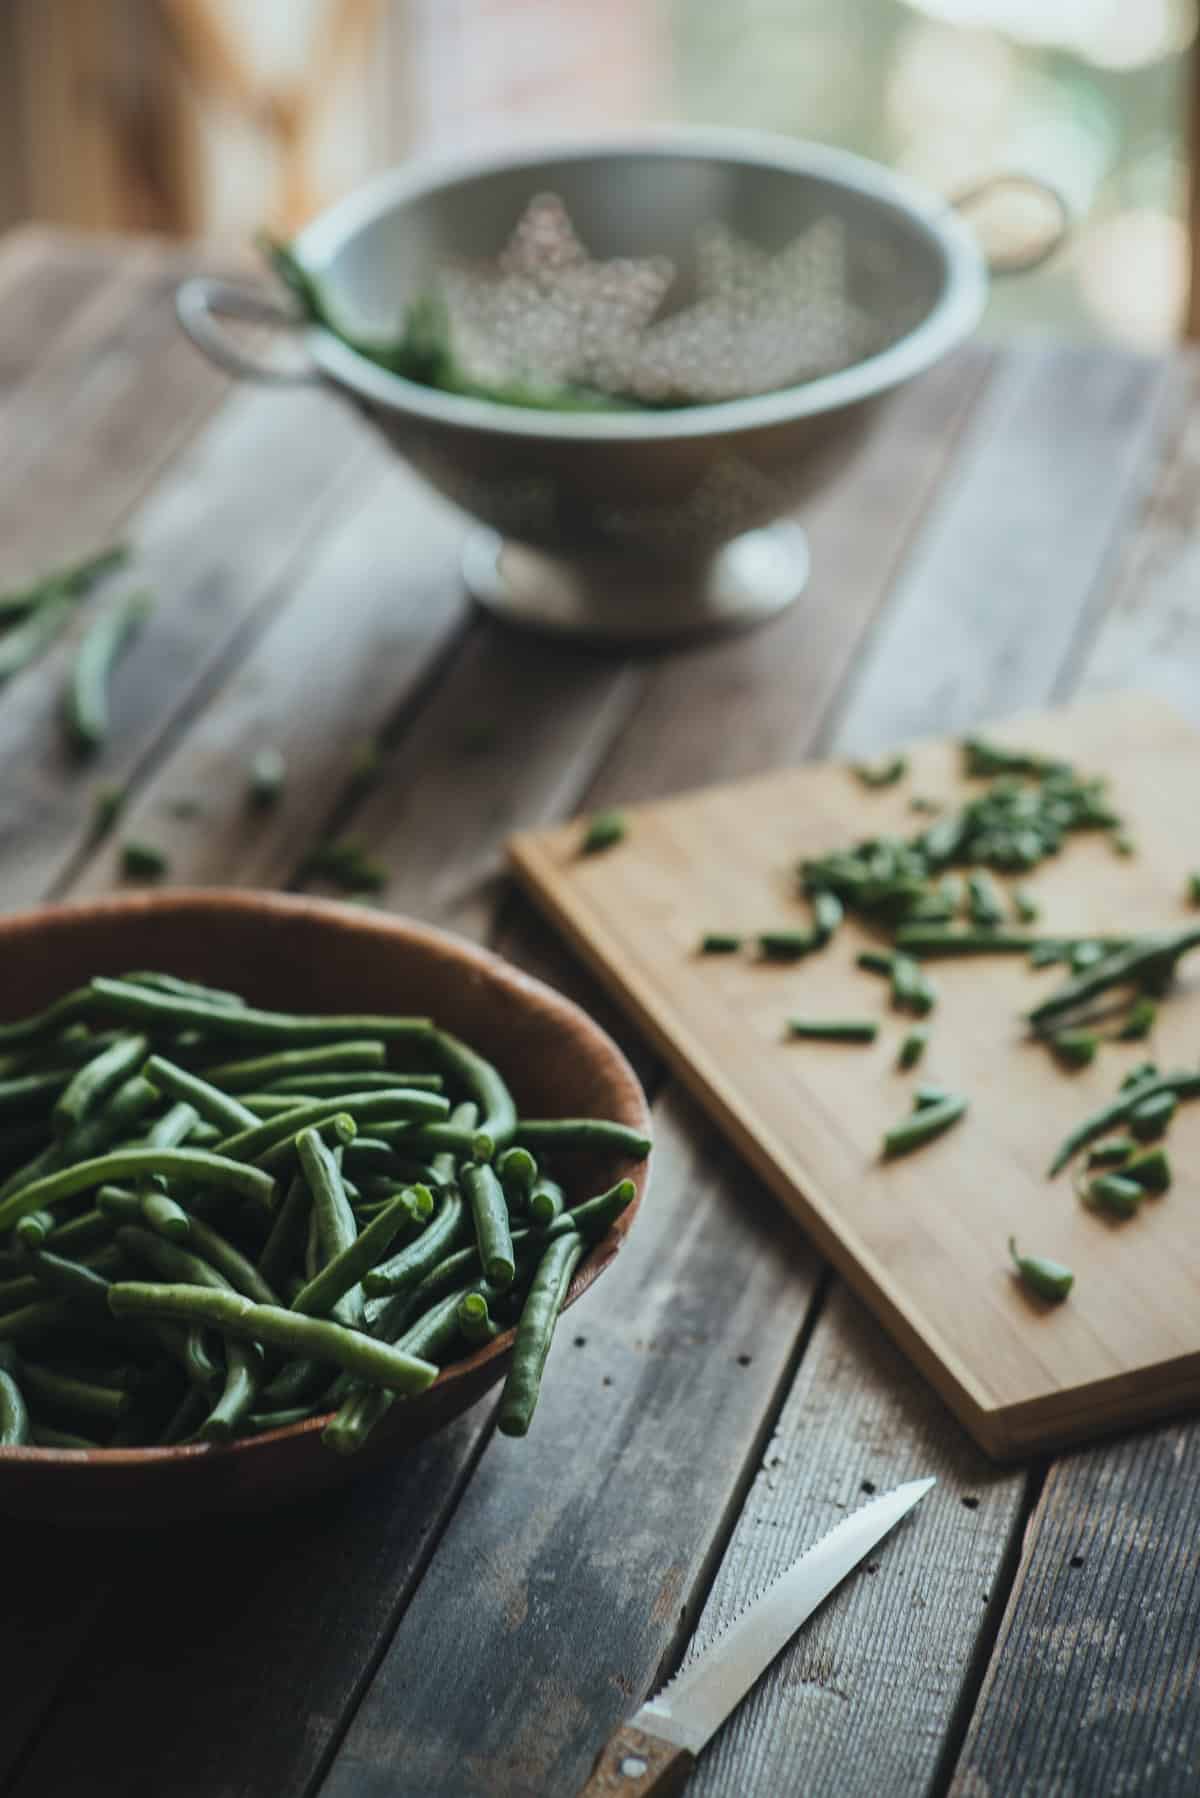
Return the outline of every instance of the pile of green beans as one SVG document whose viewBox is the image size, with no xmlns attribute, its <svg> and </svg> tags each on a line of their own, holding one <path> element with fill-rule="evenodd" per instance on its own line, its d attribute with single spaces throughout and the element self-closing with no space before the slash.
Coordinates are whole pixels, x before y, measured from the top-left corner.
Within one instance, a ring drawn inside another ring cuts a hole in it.
<svg viewBox="0 0 1200 1798">
<path fill-rule="evenodd" d="M 356 1451 L 393 1402 L 423 1391 L 442 1369 L 514 1327 L 514 1351 L 498 1417 L 502 1432 L 528 1431 L 558 1315 L 580 1258 L 609 1231 L 636 1192 L 628 1179 L 593 1195 L 580 1181 L 589 1157 L 643 1159 L 651 1144 L 620 1124 L 599 1118 L 521 1119 L 501 1073 L 473 1049 L 423 1018 L 282 1014 L 167 973 L 99 977 L 30 1017 L 0 1026 L 0 1445 L 93 1448 L 229 1442 L 313 1417 L 329 1417 L 322 1439 L 337 1453 Z"/>
</svg>

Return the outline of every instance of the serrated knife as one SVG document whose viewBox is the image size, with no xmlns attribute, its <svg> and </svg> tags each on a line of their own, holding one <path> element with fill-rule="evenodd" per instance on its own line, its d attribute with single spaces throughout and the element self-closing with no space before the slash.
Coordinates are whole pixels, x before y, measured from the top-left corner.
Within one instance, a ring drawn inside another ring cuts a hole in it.
<svg viewBox="0 0 1200 1798">
<path fill-rule="evenodd" d="M 845 1518 L 773 1580 L 738 1616 L 615 1734 L 601 1754 L 580 1798 L 665 1798 L 682 1790 L 702 1749 L 805 1620 L 832 1591 L 937 1482 L 931 1477 L 911 1481 L 872 1499 Z"/>
</svg>

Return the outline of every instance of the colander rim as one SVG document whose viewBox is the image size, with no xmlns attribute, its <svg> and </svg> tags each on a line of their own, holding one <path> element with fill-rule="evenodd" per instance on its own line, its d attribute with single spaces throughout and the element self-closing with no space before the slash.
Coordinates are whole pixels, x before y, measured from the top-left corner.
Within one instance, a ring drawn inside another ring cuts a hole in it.
<svg viewBox="0 0 1200 1798">
<path fill-rule="evenodd" d="M 982 316 L 988 288 L 986 264 L 973 233 L 947 200 L 879 163 L 836 147 L 760 131 L 722 127 L 658 126 L 649 128 L 510 140 L 502 146 L 431 155 L 381 174 L 330 207 L 301 231 L 293 246 L 300 261 L 317 275 L 356 235 L 390 211 L 479 176 L 566 161 L 607 157 L 705 157 L 817 177 L 873 200 L 914 224 L 940 258 L 943 282 L 937 298 L 921 322 L 882 351 L 833 374 L 759 395 L 654 412 L 604 413 L 544 412 L 447 393 L 384 370 L 320 325 L 306 328 L 306 347 L 323 375 L 376 407 L 490 435 L 558 441 L 619 442 L 690 439 L 782 425 L 870 399 L 923 372 L 968 336 Z"/>
</svg>

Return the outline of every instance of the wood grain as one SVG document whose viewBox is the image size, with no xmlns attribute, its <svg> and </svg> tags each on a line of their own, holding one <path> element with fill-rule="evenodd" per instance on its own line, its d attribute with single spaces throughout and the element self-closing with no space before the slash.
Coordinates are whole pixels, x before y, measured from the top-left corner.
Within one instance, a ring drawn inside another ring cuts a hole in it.
<svg viewBox="0 0 1200 1798">
<path fill-rule="evenodd" d="M 866 1497 L 912 1478 L 934 1473 L 940 1483 L 805 1626 L 704 1753 L 692 1789 L 697 1798 L 740 1798 L 744 1793 L 803 1791 L 807 1798 L 861 1798 L 934 1790 L 944 1734 L 968 1683 L 976 1638 L 1003 1601 L 1003 1574 L 1024 1475 L 994 1468 L 955 1424 L 925 1381 L 898 1359 L 891 1342 L 851 1293 L 841 1285 L 825 1307 L 746 1501 L 688 1652 L 697 1651 L 725 1627 L 745 1600 Z M 861 1729 L 863 1713 L 890 1724 Z"/>
<path fill-rule="evenodd" d="M 884 1320 L 988 1451 L 1001 1456 L 1074 1439 L 1194 1402 L 1200 1390 L 1200 1345 L 1189 1322 L 1200 1265 L 1180 1255 L 1166 1207 L 1120 1240 L 1065 1196 L 1048 1218 L 1044 1169 L 1060 1137 L 1112 1091 L 1121 1061 L 1110 1053 L 1080 1079 L 1049 1078 L 1043 1051 L 1019 1044 L 1013 1022 L 1040 988 L 1019 957 L 942 964 L 931 1075 L 973 1096 L 972 1120 L 933 1147 L 894 1165 L 879 1162 L 881 1134 L 907 1109 L 906 1084 L 892 1070 L 901 1022 L 869 1050 L 781 1043 L 787 1015 L 877 1015 L 879 983 L 852 966 L 865 936 L 844 930 L 832 951 L 787 970 L 746 957 L 696 958 L 695 945 L 706 928 L 752 932 L 797 921 L 792 870 L 798 859 L 864 836 L 912 829 L 904 794 L 866 796 L 843 768 L 782 773 L 634 811 L 628 841 L 606 855 L 580 858 L 578 826 L 516 839 L 517 869 L 637 1015 L 757 1169 Z M 1103 838 L 1075 846 L 1031 882 L 1043 901 L 1046 930 L 1151 929 L 1184 920 L 1182 843 L 1188 839 L 1196 739 L 1173 715 L 1151 705 L 1105 703 L 1014 725 L 1008 733 L 1113 777 L 1117 802 L 1138 824 L 1140 855 L 1120 868 Z M 1069 1306 L 1035 1317 L 1005 1263 L 1009 1233 L 1076 1268 L 1077 1290 Z M 926 745 L 913 752 L 913 790 L 942 796 L 956 789 L 954 746 Z M 1166 1060 L 1186 1060 L 1195 1011 L 1183 1000 L 1166 1009 L 1157 1047 Z"/>
<path fill-rule="evenodd" d="M 761 1426 L 785 1383 L 814 1287 L 814 1263 L 801 1239 L 713 1138 L 689 1104 L 676 1097 L 657 1109 L 652 1193 L 628 1249 L 605 1277 L 603 1300 L 580 1305 L 556 1340 L 529 1441 L 494 1440 L 360 1706 L 321 1792 L 324 1798 L 429 1798 L 453 1765 L 456 1794 L 571 1793 L 583 1784 L 603 1742 L 657 1682 L 656 1671 L 690 1629 L 693 1599 L 728 1514 L 738 1509 L 745 1469 L 761 1450 Z"/>
<path fill-rule="evenodd" d="M 1051 1469 L 1035 1515 L 996 1653 L 951 1788 L 954 1798 L 985 1798 L 1002 1791 L 1060 1796 L 1117 1792 L 1179 1798 L 1195 1792 L 1200 1773 L 1200 1617 L 1195 1601 L 1200 1555 L 1187 1497 L 1200 1475 L 1200 1432 L 1192 1425 L 1134 1437 L 1101 1455 L 1074 1456 Z"/>
<path fill-rule="evenodd" d="M 1048 346 L 1007 358 L 972 418 L 955 471 L 944 483 L 936 509 L 892 591 L 887 615 L 848 689 L 835 736 L 847 752 L 862 754 L 919 735 L 966 728 L 980 720 L 1049 701 L 1089 600 L 1136 501 L 1170 387 L 1159 363 L 1095 350 Z"/>
</svg>

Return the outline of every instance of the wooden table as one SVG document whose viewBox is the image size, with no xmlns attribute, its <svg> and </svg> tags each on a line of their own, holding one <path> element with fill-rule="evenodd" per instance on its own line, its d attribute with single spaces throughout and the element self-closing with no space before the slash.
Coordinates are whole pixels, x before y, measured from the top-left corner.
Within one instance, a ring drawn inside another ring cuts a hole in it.
<svg viewBox="0 0 1200 1798">
<path fill-rule="evenodd" d="M 900 394 L 829 494 L 809 512 L 815 575 L 802 603 L 765 631 L 678 655 L 599 656 L 509 636 L 470 612 L 456 570 L 461 529 L 331 396 L 228 388 L 177 334 L 169 296 L 190 256 L 34 233 L 0 247 L 0 579 L 131 532 L 160 604 L 118 674 L 112 746 L 87 776 L 64 758 L 57 707 L 65 644 L 6 689 L 0 709 L 0 890 L 8 907 L 112 887 L 116 850 L 88 843 L 97 780 L 129 783 L 125 831 L 166 846 L 177 882 L 287 886 L 316 837 L 351 826 L 389 866 L 388 905 L 486 940 L 585 1000 L 626 1045 L 654 1097 L 658 1141 L 651 1198 L 625 1254 L 560 1334 L 533 1435 L 524 1444 L 493 1436 L 490 1400 L 393 1471 L 270 1519 L 91 1541 L 25 1526 L 6 1533 L 0 1584 L 0 1790 L 17 1798 L 117 1792 L 134 1797 L 572 1795 L 608 1733 L 669 1670 L 695 1629 L 707 1636 L 775 1569 L 871 1491 L 932 1471 L 941 1483 L 915 1520 L 824 1608 L 702 1758 L 697 1798 L 1181 1794 L 1200 1790 L 1200 1615 L 1195 1517 L 1200 1431 L 1187 1421 L 1020 1471 L 990 1465 L 504 880 L 501 846 L 512 827 L 832 753 L 870 752 L 896 740 L 1119 684 L 1149 686 L 1200 719 L 1200 425 L 1196 365 L 1060 345 L 968 350 Z M 267 741 L 286 750 L 292 779 L 278 811 L 251 817 L 243 801 L 247 761 Z M 377 732 L 390 746 L 385 780 L 356 798 L 355 754 Z"/>
</svg>

